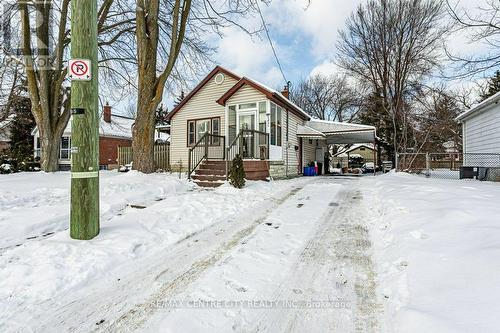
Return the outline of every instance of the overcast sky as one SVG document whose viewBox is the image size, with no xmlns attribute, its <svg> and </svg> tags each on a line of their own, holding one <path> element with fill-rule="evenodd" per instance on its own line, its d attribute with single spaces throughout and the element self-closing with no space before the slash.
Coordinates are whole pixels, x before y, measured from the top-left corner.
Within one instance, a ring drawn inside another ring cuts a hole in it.
<svg viewBox="0 0 500 333">
<path fill-rule="evenodd" d="M 260 5 L 269 28 L 272 39 L 286 76 L 287 80 L 295 81 L 308 75 L 313 71 L 332 72 L 333 68 L 331 62 L 335 53 L 335 46 L 338 36 L 338 30 L 343 27 L 346 19 L 361 1 L 357 0 L 312 0 L 306 10 L 307 0 L 273 0 L 269 6 Z M 233 28 L 226 30 L 224 38 L 219 41 L 218 53 L 216 59 L 218 63 L 244 75 L 257 79 L 274 87 L 285 85 L 268 42 L 265 36 L 252 38 L 240 30 Z"/>
<path fill-rule="evenodd" d="M 269 6 L 259 2 L 287 80 L 295 84 L 302 78 L 307 78 L 312 73 L 335 74 L 337 70 L 332 62 L 336 54 L 336 45 L 338 38 L 338 31 L 344 27 L 346 19 L 358 6 L 367 0 L 311 0 L 310 5 L 306 8 L 307 0 L 272 0 Z M 274 88 L 282 88 L 285 84 L 265 35 L 251 37 L 237 28 L 227 28 L 224 32 L 224 38 L 216 38 L 211 41 L 218 47 L 214 62 L 241 75 L 251 77 Z M 484 45 L 471 45 L 467 43 L 467 36 L 463 32 L 452 35 L 447 44 L 450 50 L 464 54 L 485 54 L 486 50 Z M 465 9 L 473 15 L 476 8 L 486 3 L 487 0 L 450 0 Z M 459 86 L 473 86 L 478 78 L 471 80 L 462 80 L 454 82 L 446 82 L 448 86 L 455 88 Z M 166 90 L 164 102 L 171 110 L 174 98 L 181 93 Z M 248 27 L 260 25 L 260 18 L 255 17 L 246 22 L 240 22 Z M 115 105 L 123 111 L 130 102 L 122 100 Z M 198 83 L 203 78 L 193 78 L 188 91 Z M 486 77 L 492 73 L 485 73 Z"/>
<path fill-rule="evenodd" d="M 287 79 L 293 82 L 317 72 L 328 74 L 337 72 L 332 62 L 336 51 L 336 43 L 338 39 L 338 30 L 343 28 L 346 20 L 363 0 L 313 0 L 306 10 L 306 0 L 273 0 L 269 6 L 261 5 L 262 10 Z M 235 28 L 225 30 L 225 36 L 222 40 L 218 40 L 218 52 L 216 56 L 216 62 L 243 75 L 255 78 L 273 87 L 280 87 L 284 85 L 284 81 L 280 73 L 268 42 L 266 38 L 253 38 Z M 466 42 L 465 36 L 461 33 L 453 36 L 448 45 L 452 50 L 470 54 L 470 50 L 481 51 L 480 47 L 471 48 Z M 460 6 L 471 12 L 480 5 L 484 4 L 486 0 L 460 0 Z"/>
</svg>

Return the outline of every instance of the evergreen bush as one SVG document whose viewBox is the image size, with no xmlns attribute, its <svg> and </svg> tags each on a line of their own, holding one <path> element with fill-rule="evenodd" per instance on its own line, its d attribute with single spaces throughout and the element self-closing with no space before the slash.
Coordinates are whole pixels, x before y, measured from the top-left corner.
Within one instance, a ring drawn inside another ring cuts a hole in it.
<svg viewBox="0 0 500 333">
<path fill-rule="evenodd" d="M 231 166 L 229 173 L 229 178 L 230 184 L 236 188 L 242 188 L 245 184 L 245 173 L 243 164 L 243 160 L 239 154 L 237 154 L 233 160 Z"/>
</svg>

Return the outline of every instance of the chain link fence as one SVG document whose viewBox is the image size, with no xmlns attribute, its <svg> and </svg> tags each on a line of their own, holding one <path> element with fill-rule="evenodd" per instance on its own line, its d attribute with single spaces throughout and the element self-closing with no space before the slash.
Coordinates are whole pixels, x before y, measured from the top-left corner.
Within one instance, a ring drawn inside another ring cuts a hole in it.
<svg viewBox="0 0 500 333">
<path fill-rule="evenodd" d="M 492 181 L 500 181 L 500 154 L 486 153 L 399 153 L 397 161 L 397 171 L 416 174 L 432 178 L 449 179 L 470 179 Z"/>
</svg>

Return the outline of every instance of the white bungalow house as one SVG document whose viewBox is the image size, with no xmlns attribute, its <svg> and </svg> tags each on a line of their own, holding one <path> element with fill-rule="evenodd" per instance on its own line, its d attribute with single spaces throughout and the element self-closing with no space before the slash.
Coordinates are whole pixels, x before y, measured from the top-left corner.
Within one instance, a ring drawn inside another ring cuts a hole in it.
<svg viewBox="0 0 500 333">
<path fill-rule="evenodd" d="M 279 92 L 255 80 L 240 76 L 217 65 L 169 114 L 171 141 L 171 165 L 173 169 L 187 170 L 189 175 L 200 185 L 209 186 L 218 186 L 226 177 L 228 164 L 238 152 L 244 159 L 244 165 L 247 179 L 265 179 L 269 176 L 274 177 L 287 177 L 302 174 L 304 166 L 313 161 L 322 161 L 328 145 L 334 143 L 344 144 L 375 141 L 375 128 L 370 126 L 324 121 L 313 119 L 298 106 L 289 100 L 287 88 Z"/>
</svg>

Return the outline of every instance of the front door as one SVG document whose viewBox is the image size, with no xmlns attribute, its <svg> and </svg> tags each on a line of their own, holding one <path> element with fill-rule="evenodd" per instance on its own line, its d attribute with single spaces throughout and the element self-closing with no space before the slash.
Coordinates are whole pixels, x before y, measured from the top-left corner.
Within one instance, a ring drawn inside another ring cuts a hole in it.
<svg viewBox="0 0 500 333">
<path fill-rule="evenodd" d="M 247 159 L 255 157 L 256 142 L 253 132 L 242 132 L 242 151 L 243 155 L 242 157 Z M 256 126 L 256 112 L 240 112 L 238 119 L 238 123 L 239 130 L 255 130 Z"/>
</svg>

